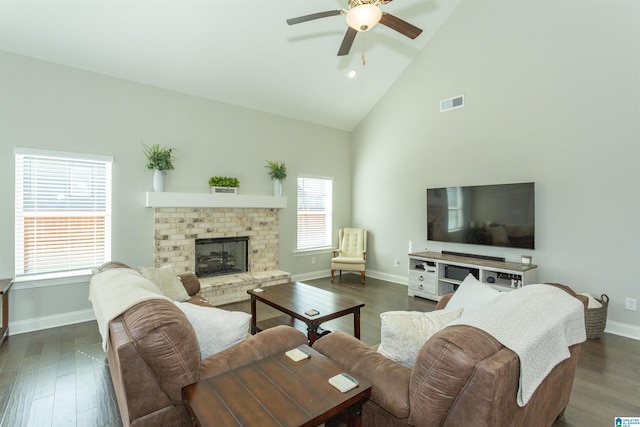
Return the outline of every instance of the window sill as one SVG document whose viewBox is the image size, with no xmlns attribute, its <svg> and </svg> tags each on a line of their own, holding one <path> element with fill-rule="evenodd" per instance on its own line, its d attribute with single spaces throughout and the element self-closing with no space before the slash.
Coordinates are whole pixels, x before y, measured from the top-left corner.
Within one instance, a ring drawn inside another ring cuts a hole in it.
<svg viewBox="0 0 640 427">
<path fill-rule="evenodd" d="M 328 253 L 332 253 L 332 252 L 337 250 L 337 248 L 334 248 L 329 247 L 325 248 L 318 248 L 303 250 L 296 250 L 292 251 L 294 257 L 309 256 L 320 254 Z"/>
<path fill-rule="evenodd" d="M 14 281 L 13 289 L 30 289 L 44 287 L 57 286 L 89 282 L 92 274 L 91 269 L 74 271 L 53 273 L 16 277 Z"/>
</svg>

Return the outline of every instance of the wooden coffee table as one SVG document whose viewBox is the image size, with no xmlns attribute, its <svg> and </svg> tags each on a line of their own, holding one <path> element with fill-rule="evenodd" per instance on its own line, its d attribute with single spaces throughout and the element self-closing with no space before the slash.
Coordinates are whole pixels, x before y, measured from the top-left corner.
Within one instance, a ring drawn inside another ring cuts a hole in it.
<svg viewBox="0 0 640 427">
<path fill-rule="evenodd" d="M 270 427 L 274 426 L 297 427 L 306 427 L 317 426 L 339 416 L 346 417 L 349 426 L 361 427 L 361 417 L 362 405 L 371 396 L 371 384 L 364 379 L 354 376 L 359 382 L 359 386 L 343 394 L 328 383 L 328 379 L 343 372 L 339 365 L 307 346 L 302 346 L 307 351 L 311 353 L 311 357 L 299 362 L 292 362 L 283 352 L 182 388 L 182 397 L 187 408 L 197 426 L 219 426 Z"/>
<path fill-rule="evenodd" d="M 251 326 L 251 333 L 255 334 L 267 327 L 260 328 L 257 323 L 256 300 L 264 303 L 286 314 L 282 322 L 277 318 L 275 323 L 269 320 L 260 323 L 270 326 L 280 323 L 292 324 L 286 321 L 294 318 L 306 323 L 308 341 L 311 346 L 318 338 L 320 325 L 324 322 L 350 314 L 354 314 L 354 336 L 360 339 L 360 310 L 365 304 L 348 297 L 343 296 L 299 282 L 292 282 L 284 284 L 266 287 L 261 293 L 254 290 L 247 291 L 251 297 L 251 311 L 252 315 Z M 314 316 L 304 313 L 311 308 L 317 310 L 320 314 Z"/>
</svg>

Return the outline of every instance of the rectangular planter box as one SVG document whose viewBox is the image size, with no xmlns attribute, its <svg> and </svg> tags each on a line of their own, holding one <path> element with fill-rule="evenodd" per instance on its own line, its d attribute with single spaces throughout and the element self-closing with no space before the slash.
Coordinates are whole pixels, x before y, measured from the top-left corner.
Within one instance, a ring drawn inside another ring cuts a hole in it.
<svg viewBox="0 0 640 427">
<path fill-rule="evenodd" d="M 237 187 L 210 187 L 211 189 L 211 193 L 214 194 L 225 194 L 236 195 L 237 193 Z"/>
</svg>

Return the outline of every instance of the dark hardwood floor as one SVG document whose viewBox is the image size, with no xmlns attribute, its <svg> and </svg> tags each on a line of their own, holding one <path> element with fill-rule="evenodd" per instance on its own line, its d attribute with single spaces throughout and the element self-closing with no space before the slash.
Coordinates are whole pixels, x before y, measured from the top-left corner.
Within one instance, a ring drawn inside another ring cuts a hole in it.
<svg viewBox="0 0 640 427">
<path fill-rule="evenodd" d="M 0 426 L 12 427 L 17 426 L 121 426 L 105 355 L 102 350 L 96 322 L 87 322 L 79 324 L 9 337 L 0 348 Z M 613 426 L 615 416 L 640 417 L 640 341 L 606 334 L 602 339 L 588 340 L 583 344 L 570 403 L 564 414 L 553 427 Z M 306 283 L 354 297 L 365 302 L 361 318 L 361 339 L 370 346 L 379 342 L 381 312 L 393 310 L 432 311 L 436 305 L 432 301 L 408 297 L 404 286 L 370 278 L 364 286 L 360 284 L 358 275 L 346 274 L 341 283 L 330 284 L 329 279 L 310 280 Z M 352 332 L 353 324 L 351 315 L 322 324 L 327 330 Z M 282 314 L 267 306 L 258 305 L 259 321 Z M 224 308 L 250 312 L 248 301 L 226 305 Z"/>
</svg>

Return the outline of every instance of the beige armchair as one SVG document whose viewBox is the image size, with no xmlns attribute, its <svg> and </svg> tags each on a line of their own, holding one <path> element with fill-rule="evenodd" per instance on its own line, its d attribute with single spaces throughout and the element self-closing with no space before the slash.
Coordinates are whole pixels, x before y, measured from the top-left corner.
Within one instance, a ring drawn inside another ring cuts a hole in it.
<svg viewBox="0 0 640 427">
<path fill-rule="evenodd" d="M 339 249 L 334 252 L 334 257 L 331 262 L 331 282 L 334 282 L 334 274 L 337 269 L 342 276 L 342 270 L 353 271 L 357 271 L 361 272 L 362 283 L 365 283 L 365 269 L 367 241 L 367 230 L 359 228 L 344 228 L 339 230 Z"/>
</svg>

